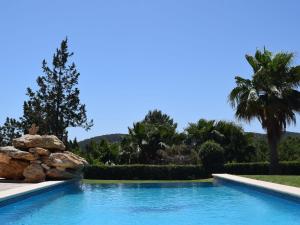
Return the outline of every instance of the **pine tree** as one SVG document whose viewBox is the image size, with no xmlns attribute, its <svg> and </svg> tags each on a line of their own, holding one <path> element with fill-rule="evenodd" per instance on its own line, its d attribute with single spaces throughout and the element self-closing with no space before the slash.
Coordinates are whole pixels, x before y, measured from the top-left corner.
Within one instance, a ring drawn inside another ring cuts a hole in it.
<svg viewBox="0 0 300 225">
<path fill-rule="evenodd" d="M 0 146 L 2 146 L 11 145 L 13 139 L 21 136 L 22 132 L 22 126 L 19 121 L 15 120 L 17 119 L 9 118 L 7 116 L 5 123 L 1 126 L 0 127 Z"/>
<path fill-rule="evenodd" d="M 47 62 L 43 59 L 42 67 L 44 75 L 38 77 L 37 80 L 38 90 L 34 92 L 31 88 L 27 88 L 27 95 L 30 99 L 24 102 L 24 114 L 22 120 L 24 128 L 27 128 L 34 123 L 38 125 L 40 134 L 53 134 L 64 141 L 66 144 L 68 135 L 67 128 L 72 127 L 82 127 L 87 130 L 93 125 L 93 121 L 88 121 L 86 113 L 86 106 L 80 102 L 79 96 L 80 92 L 77 86 L 80 73 L 78 72 L 74 63 L 69 63 L 69 60 L 73 53 L 68 51 L 68 38 L 62 41 L 59 49 L 57 49 L 53 57 L 52 65 L 50 67 Z"/>
</svg>

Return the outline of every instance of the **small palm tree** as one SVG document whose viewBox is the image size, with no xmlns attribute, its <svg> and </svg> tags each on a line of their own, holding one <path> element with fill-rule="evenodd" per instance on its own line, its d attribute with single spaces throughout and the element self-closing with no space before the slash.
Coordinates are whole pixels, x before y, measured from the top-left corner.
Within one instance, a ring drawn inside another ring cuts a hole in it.
<svg viewBox="0 0 300 225">
<path fill-rule="evenodd" d="M 235 114 L 238 119 L 250 122 L 252 119 L 257 118 L 261 124 L 262 128 L 266 130 L 270 153 L 270 172 L 274 174 L 278 171 L 278 158 L 277 147 L 283 132 L 285 131 L 287 125 L 296 123 L 296 118 L 295 113 L 300 111 L 300 92 L 297 90 L 300 84 L 300 66 L 290 66 L 294 57 L 293 53 L 284 53 L 282 52 L 275 55 L 265 49 L 262 52 L 258 50 L 256 51 L 255 56 L 246 55 L 246 59 L 253 69 L 252 79 L 246 79 L 239 77 L 235 77 L 236 82 L 236 86 L 231 92 L 229 96 L 229 100 L 232 106 L 236 110 Z"/>
</svg>

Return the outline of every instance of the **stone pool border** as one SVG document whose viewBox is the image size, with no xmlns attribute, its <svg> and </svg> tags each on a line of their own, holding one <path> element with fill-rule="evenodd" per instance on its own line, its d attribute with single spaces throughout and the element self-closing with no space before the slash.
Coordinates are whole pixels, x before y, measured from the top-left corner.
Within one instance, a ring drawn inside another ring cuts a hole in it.
<svg viewBox="0 0 300 225">
<path fill-rule="evenodd" d="M 213 178 L 217 181 L 227 181 L 253 187 L 264 190 L 269 191 L 276 193 L 293 197 L 300 199 L 300 188 L 279 184 L 248 178 L 243 177 L 229 174 L 212 174 Z M 49 181 L 33 184 L 28 185 L 21 187 L 12 188 L 7 190 L 0 191 L 0 206 L 4 204 L 5 205 L 11 202 L 18 201 L 19 198 L 26 198 L 44 191 L 50 190 L 55 187 L 61 186 L 65 184 L 69 184 L 71 183 L 78 182 L 78 180 L 69 180 L 65 181 Z"/>
<path fill-rule="evenodd" d="M 27 195 L 29 197 L 34 194 L 38 193 L 42 191 L 46 191 L 47 189 L 51 189 L 54 187 L 58 186 L 72 182 L 74 182 L 73 180 L 69 181 L 47 181 L 39 183 L 32 184 L 21 187 L 12 188 L 7 190 L 0 191 L 0 206 L 3 204 L 8 203 L 11 201 L 17 200 L 19 198 L 25 197 L 26 199 Z"/>
<path fill-rule="evenodd" d="M 258 188 L 260 189 L 269 191 L 293 197 L 300 199 L 300 188 L 270 182 L 252 179 L 234 175 L 228 174 L 212 174 L 213 177 L 216 181 L 221 180 L 228 181 Z"/>
</svg>

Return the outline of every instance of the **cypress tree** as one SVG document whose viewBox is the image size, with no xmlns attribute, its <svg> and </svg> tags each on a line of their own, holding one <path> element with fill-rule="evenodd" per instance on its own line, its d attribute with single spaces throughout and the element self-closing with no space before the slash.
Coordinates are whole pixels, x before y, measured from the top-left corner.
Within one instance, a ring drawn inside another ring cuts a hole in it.
<svg viewBox="0 0 300 225">
<path fill-rule="evenodd" d="M 37 79 L 37 84 L 38 88 L 35 92 L 31 88 L 27 88 L 27 95 L 30 100 L 25 101 L 23 106 L 24 114 L 21 120 L 22 120 L 24 128 L 28 128 L 34 123 L 38 125 L 40 134 L 53 134 L 55 135 L 66 143 L 68 135 L 67 128 L 72 127 L 81 127 L 87 130 L 91 128 L 93 121 L 88 121 L 86 113 L 86 106 L 80 102 L 78 84 L 78 79 L 80 75 L 76 68 L 75 62 L 69 63 L 70 58 L 74 54 L 68 50 L 68 40 L 67 38 L 61 42 L 60 48 L 58 48 L 53 56 L 52 64 L 51 66 L 43 59 L 42 67 L 44 75 L 39 76 Z"/>
</svg>

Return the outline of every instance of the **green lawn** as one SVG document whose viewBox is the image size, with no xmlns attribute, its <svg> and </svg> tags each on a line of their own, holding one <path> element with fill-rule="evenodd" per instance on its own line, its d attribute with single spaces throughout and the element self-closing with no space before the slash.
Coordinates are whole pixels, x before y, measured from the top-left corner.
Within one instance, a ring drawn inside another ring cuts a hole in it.
<svg viewBox="0 0 300 225">
<path fill-rule="evenodd" d="M 199 182 L 212 182 L 213 180 L 214 179 L 209 179 L 191 180 L 97 180 L 85 179 L 84 178 L 83 183 L 90 184 L 126 184 L 145 183 L 182 183 Z"/>
<path fill-rule="evenodd" d="M 276 183 L 287 185 L 291 186 L 300 187 L 300 176 L 295 176 L 277 175 L 244 175 L 244 177 L 246 177 L 254 179 L 266 181 Z"/>
</svg>

